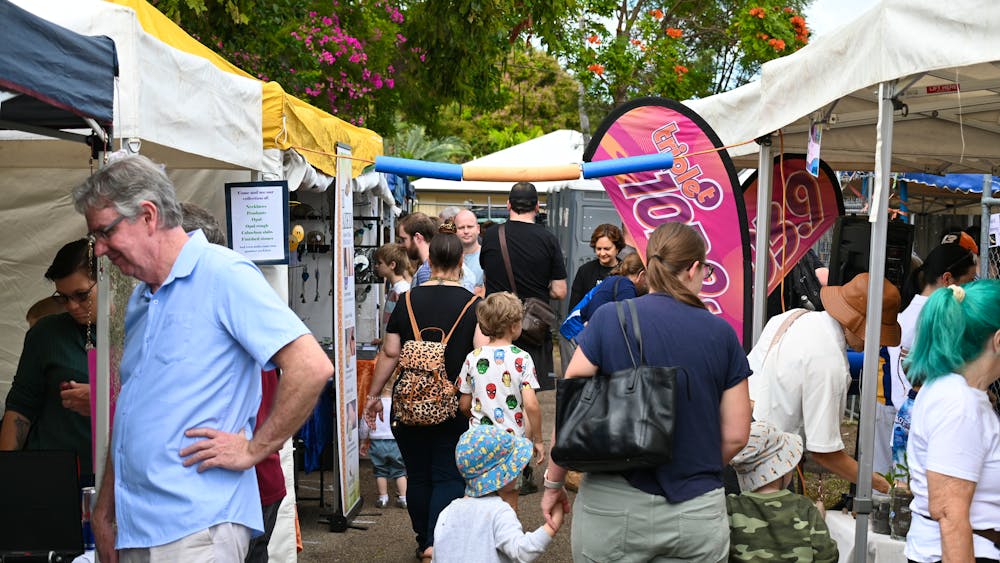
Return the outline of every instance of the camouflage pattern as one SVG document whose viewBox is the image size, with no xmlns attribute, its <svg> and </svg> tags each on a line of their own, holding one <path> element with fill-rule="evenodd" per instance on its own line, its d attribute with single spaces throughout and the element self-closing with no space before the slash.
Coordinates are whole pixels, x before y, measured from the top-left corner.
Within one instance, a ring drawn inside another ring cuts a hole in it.
<svg viewBox="0 0 1000 563">
<path fill-rule="evenodd" d="M 771 493 L 747 493 L 726 496 L 730 525 L 730 562 L 837 562 L 838 550 L 819 511 L 807 497 L 784 490 Z"/>
</svg>

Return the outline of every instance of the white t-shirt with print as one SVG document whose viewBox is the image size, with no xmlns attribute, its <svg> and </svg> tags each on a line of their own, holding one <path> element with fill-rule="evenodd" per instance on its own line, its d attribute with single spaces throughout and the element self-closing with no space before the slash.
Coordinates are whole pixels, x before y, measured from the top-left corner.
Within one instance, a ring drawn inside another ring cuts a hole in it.
<svg viewBox="0 0 1000 563">
<path fill-rule="evenodd" d="M 892 403 L 898 409 L 905 401 L 909 391 L 912 387 L 906 377 L 905 372 L 902 367 L 902 362 L 912 347 L 914 342 L 919 315 L 927 301 L 928 297 L 919 294 L 914 296 L 910 304 L 896 317 L 901 329 L 901 336 L 900 345 L 887 348 L 890 360 L 890 366 L 892 382 Z"/>
<path fill-rule="evenodd" d="M 518 436 L 525 436 L 525 423 L 521 390 L 524 386 L 539 390 L 535 367 L 530 355 L 525 351 L 513 345 L 501 346 L 491 346 L 487 345 L 472 351 L 465 360 L 459 379 L 459 387 L 460 393 L 472 395 L 472 416 L 470 420 L 470 427 L 480 424 L 494 425 L 509 431 Z"/>
<path fill-rule="evenodd" d="M 1000 529 L 1000 421 L 991 406 L 986 392 L 970 387 L 962 375 L 950 374 L 938 378 L 923 386 L 914 403 L 907 449 L 907 459 L 910 471 L 910 487 L 915 497 L 910 506 L 914 513 L 908 534 L 905 555 L 918 563 L 941 560 L 941 540 L 939 523 L 919 515 L 929 516 L 928 501 L 927 472 L 929 471 L 977 483 L 968 515 L 973 529 Z M 1000 560 L 1000 552 L 989 540 L 973 534 L 975 557 Z"/>
</svg>

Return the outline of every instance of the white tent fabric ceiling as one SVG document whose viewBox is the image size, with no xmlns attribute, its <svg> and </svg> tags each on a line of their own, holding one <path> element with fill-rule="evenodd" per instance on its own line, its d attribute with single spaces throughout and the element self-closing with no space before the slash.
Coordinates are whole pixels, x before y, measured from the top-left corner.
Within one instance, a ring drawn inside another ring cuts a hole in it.
<svg viewBox="0 0 1000 563">
<path fill-rule="evenodd" d="M 874 162 L 879 83 L 898 79 L 898 100 L 906 106 L 897 108 L 892 143 L 892 170 L 935 173 L 991 173 L 1000 162 L 1000 45 L 995 33 L 1000 27 L 1000 6 L 989 0 L 964 0 L 941 2 L 934 0 L 885 0 L 840 30 L 820 38 L 794 54 L 764 64 L 759 81 L 716 96 L 685 102 L 710 123 L 726 145 L 739 143 L 781 130 L 783 139 L 774 138 L 775 148 L 783 141 L 785 152 L 805 152 L 811 120 L 824 122 L 821 157 L 837 170 L 873 170 Z M 757 167 L 755 143 L 729 150 L 738 166 Z"/>
</svg>

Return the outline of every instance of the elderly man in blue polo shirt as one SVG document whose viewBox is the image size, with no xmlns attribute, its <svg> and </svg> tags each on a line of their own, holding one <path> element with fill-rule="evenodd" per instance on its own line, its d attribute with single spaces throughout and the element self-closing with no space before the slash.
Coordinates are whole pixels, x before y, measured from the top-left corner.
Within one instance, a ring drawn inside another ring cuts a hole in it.
<svg viewBox="0 0 1000 563">
<path fill-rule="evenodd" d="M 128 302 L 125 321 L 125 344 L 120 371 L 122 386 L 118 399 L 108 460 L 92 521 L 101 561 L 243 561 L 251 537 L 264 530 L 254 465 L 279 447 L 304 421 L 334 368 L 308 330 L 267 283 L 254 264 L 233 251 L 208 243 L 200 230 L 188 236 L 181 227 L 182 213 L 172 184 L 159 166 L 141 155 L 114 160 L 73 191 L 76 209 L 85 215 L 96 256 L 107 256 L 122 272 L 141 281 Z M 277 367 L 283 371 L 271 417 L 252 434 L 261 394 L 260 370 Z"/>
</svg>

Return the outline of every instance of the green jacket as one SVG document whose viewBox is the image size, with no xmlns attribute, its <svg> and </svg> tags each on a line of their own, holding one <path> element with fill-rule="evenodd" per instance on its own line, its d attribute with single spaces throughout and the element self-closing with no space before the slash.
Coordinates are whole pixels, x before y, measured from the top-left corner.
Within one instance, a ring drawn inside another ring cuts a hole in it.
<svg viewBox="0 0 1000 563">
<path fill-rule="evenodd" d="M 838 550 L 819 511 L 808 498 L 785 490 L 777 492 L 767 493 L 744 492 L 740 495 L 728 495 L 727 502 L 731 533 L 730 540 L 730 562 L 837 562 Z"/>
</svg>

